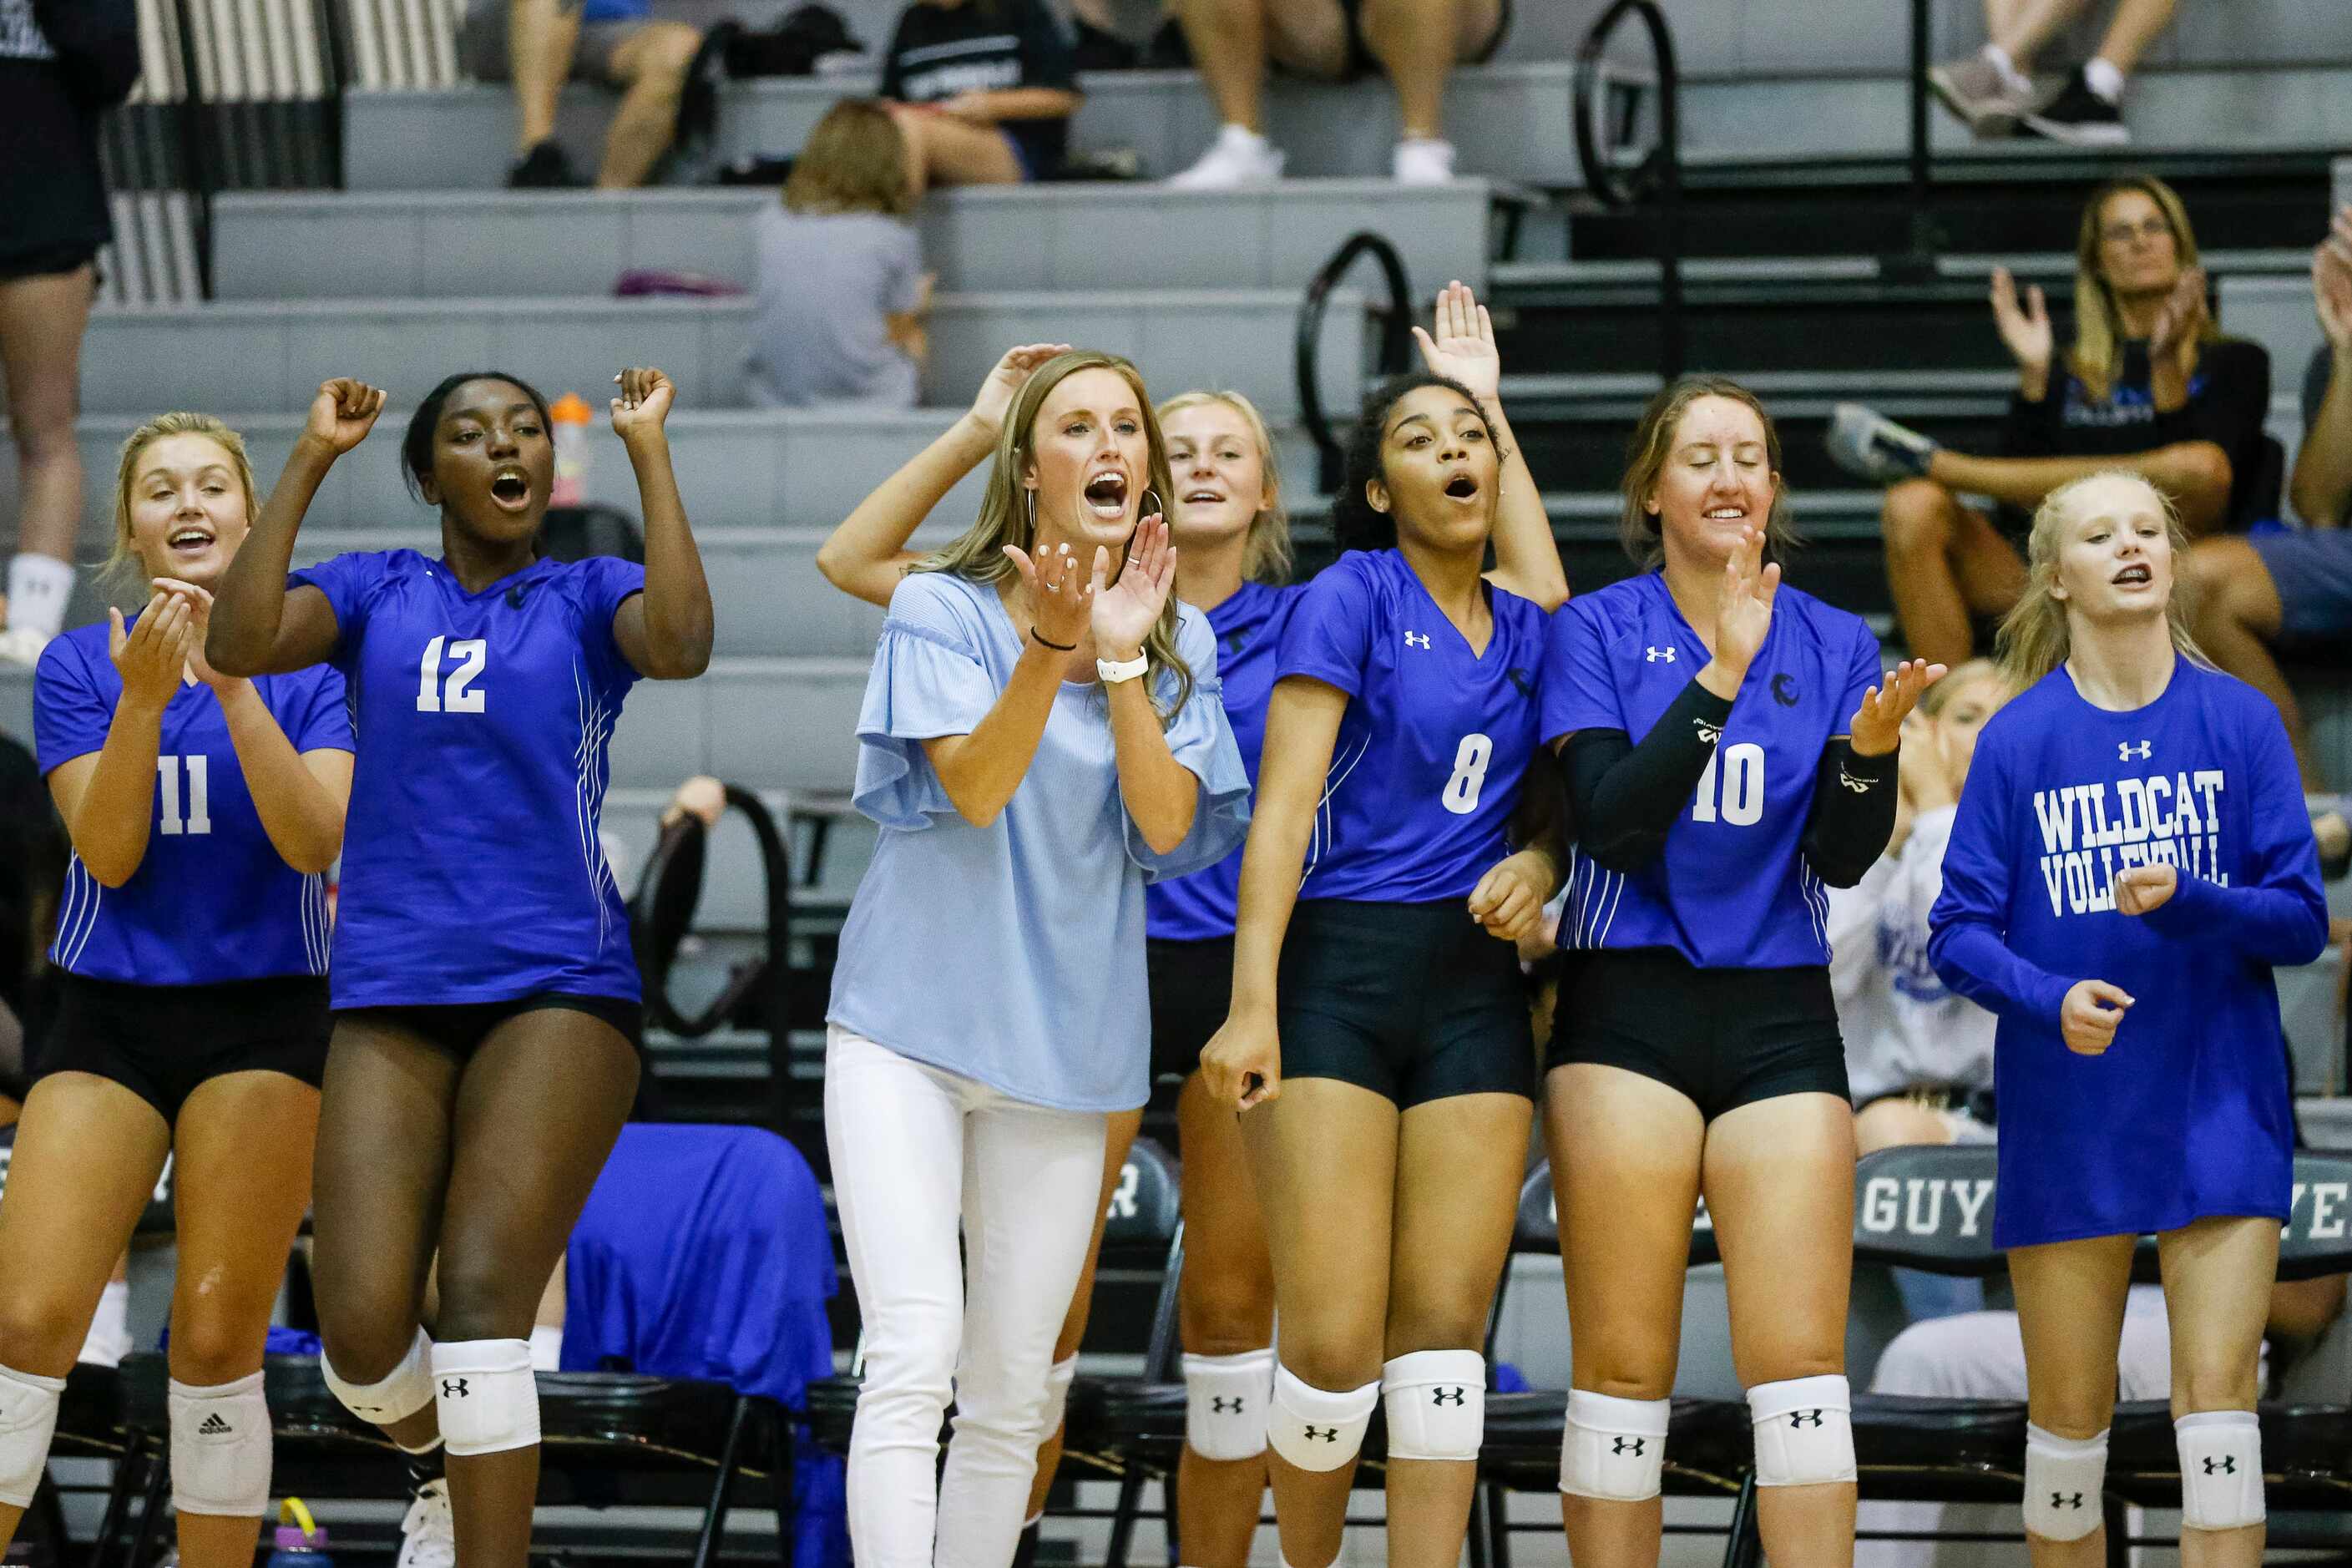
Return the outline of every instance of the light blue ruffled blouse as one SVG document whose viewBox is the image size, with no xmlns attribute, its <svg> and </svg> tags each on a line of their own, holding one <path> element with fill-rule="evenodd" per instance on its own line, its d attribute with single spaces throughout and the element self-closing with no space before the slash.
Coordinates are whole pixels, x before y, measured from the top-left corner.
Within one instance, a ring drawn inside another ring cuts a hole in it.
<svg viewBox="0 0 2352 1568">
<path fill-rule="evenodd" d="M 1174 758 L 1200 780 L 1199 799 L 1186 840 L 1164 856 L 1150 849 L 1119 795 L 1108 701 L 1098 684 L 1063 683 L 1030 768 L 1006 807 L 989 826 L 974 826 L 958 816 L 919 742 L 972 731 L 997 700 L 1022 654 L 1022 641 L 994 587 L 944 573 L 911 573 L 894 593 L 860 712 L 854 805 L 883 828 L 843 930 L 827 1019 L 901 1054 L 985 1084 L 1025 1103 L 1088 1112 L 1136 1109 L 1149 1098 L 1149 1018 L 1144 950 L 1146 882 L 1217 863 L 1245 836 L 1250 788 L 1220 697 L 1213 635 L 1201 612 L 1180 605 L 1178 648 L 1195 678 L 1192 694 L 1166 732 Z M 1150 677 L 1162 703 L 1173 698 L 1173 672 L 1154 668 Z"/>
</svg>

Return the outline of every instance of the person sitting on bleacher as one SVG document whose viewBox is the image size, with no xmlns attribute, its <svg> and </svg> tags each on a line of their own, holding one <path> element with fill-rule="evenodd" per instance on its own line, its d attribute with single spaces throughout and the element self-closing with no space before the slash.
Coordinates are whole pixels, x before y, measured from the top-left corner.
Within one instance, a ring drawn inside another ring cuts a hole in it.
<svg viewBox="0 0 2352 1568">
<path fill-rule="evenodd" d="M 2303 773 L 2325 872 L 2333 879 L 2352 870 L 2352 833 L 2341 798 L 2326 793 L 2326 783 L 2311 750 L 2301 710 L 2273 651 L 2273 644 L 2339 646 L 2352 630 L 2352 204 L 2337 212 L 2329 236 L 2314 252 L 2314 298 L 2326 344 L 2315 353 L 2304 387 L 2305 437 L 2288 491 L 2305 529 L 2200 540 L 2192 546 L 2186 567 L 2197 590 L 2194 631 L 2200 644 L 2221 668 L 2262 690 L 2278 705 Z"/>
<path fill-rule="evenodd" d="M 1217 140 L 1196 163 L 1169 182 L 1181 189 L 1229 189 L 1272 184 L 1282 175 L 1285 156 L 1264 135 L 1264 82 L 1268 61 L 1290 73 L 1326 81 L 1349 81 L 1380 70 L 1394 84 L 1400 105 L 1400 139 L 1392 153 L 1391 174 L 1401 184 L 1440 184 L 1453 179 L 1455 149 L 1444 136 L 1442 106 L 1446 79 L 1456 65 L 1483 63 L 1494 55 L 1507 30 L 1512 0 L 1171 0 L 1222 125 Z"/>
<path fill-rule="evenodd" d="M 2170 22 L 2179 0 L 2121 0 L 2095 54 L 2052 93 L 2038 92 L 2032 77 L 2034 56 L 2089 7 L 2091 0 L 2046 0 L 2037 5 L 2019 5 L 2011 0 L 1986 0 L 1988 41 L 1979 55 L 1931 67 L 1927 79 L 1941 100 L 1980 137 L 2006 136 L 2019 130 L 2074 146 L 2121 146 L 2130 141 L 2119 107 L 2128 76 L 2139 58 Z"/>
<path fill-rule="evenodd" d="M 892 103 L 906 142 L 910 187 L 916 198 L 936 185 L 1017 184 L 1053 178 L 1066 154 L 1069 120 L 1080 104 L 1069 40 L 1045 0 L 913 0 L 900 16 L 885 56 L 878 96 Z"/>
<path fill-rule="evenodd" d="M 2085 205 L 2076 247 L 2075 342 L 2063 361 L 2055 361 L 2053 328 L 2038 286 L 2021 295 L 2005 268 L 1993 271 L 1991 302 L 2001 337 L 2020 371 L 1996 457 L 1965 455 L 1858 405 L 1839 405 L 1829 435 L 1829 453 L 1843 468 L 1888 489 L 1882 513 L 1888 576 L 1903 638 L 1916 657 L 1958 665 L 1974 649 L 1974 619 L 2002 615 L 2017 601 L 2026 577 L 2021 548 L 2032 510 L 2056 487 L 2095 472 L 2127 468 L 2166 493 L 2192 538 L 2246 523 L 2257 507 L 2270 383 L 2269 355 L 2257 344 L 2221 337 L 2208 312 L 2195 237 L 2179 197 L 2159 179 L 2137 174 L 2103 184 Z M 1990 498 L 1991 508 L 1963 504 L 1962 494 Z"/>
<path fill-rule="evenodd" d="M 688 72 L 702 40 L 698 30 L 684 23 L 653 19 L 651 0 L 470 0 L 458 41 L 459 62 L 469 76 L 485 82 L 511 81 L 516 91 L 517 158 L 506 183 L 516 188 L 572 187 L 584 184 L 554 138 L 559 97 L 566 79 L 591 79 L 621 91 L 594 183 L 599 188 L 630 188 L 646 184 L 671 143 Z"/>
</svg>

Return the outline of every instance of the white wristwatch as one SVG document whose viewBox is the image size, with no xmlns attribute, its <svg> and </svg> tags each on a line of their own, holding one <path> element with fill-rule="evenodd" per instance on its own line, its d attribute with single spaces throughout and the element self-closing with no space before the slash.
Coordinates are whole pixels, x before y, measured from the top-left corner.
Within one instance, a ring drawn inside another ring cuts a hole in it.
<svg viewBox="0 0 2352 1568">
<path fill-rule="evenodd" d="M 1136 679 L 1145 674 L 1148 668 L 1148 658 L 1139 655 L 1133 659 L 1122 662 L 1098 658 L 1097 664 L 1098 678 L 1107 685 L 1113 685 Z"/>
</svg>

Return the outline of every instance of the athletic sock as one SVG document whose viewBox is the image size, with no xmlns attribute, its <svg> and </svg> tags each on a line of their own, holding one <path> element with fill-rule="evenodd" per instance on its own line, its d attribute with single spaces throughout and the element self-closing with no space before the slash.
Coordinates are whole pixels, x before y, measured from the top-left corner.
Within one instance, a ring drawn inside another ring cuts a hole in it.
<svg viewBox="0 0 2352 1568">
<path fill-rule="evenodd" d="M 8 572 L 7 625 L 33 631 L 46 637 L 55 637 L 61 629 L 77 573 L 69 563 L 43 554 L 20 550 L 11 560 Z"/>
<path fill-rule="evenodd" d="M 2084 67 L 2084 77 L 2086 86 L 2100 99 L 2111 106 L 2119 104 L 2126 80 L 2123 71 L 2104 58 L 2094 58 Z"/>
<path fill-rule="evenodd" d="M 2018 67 L 2010 53 L 1999 44 L 1988 42 L 1981 52 L 1984 58 L 1993 66 L 2004 83 L 2014 92 L 2022 95 L 2031 90 L 2031 80 Z"/>
</svg>

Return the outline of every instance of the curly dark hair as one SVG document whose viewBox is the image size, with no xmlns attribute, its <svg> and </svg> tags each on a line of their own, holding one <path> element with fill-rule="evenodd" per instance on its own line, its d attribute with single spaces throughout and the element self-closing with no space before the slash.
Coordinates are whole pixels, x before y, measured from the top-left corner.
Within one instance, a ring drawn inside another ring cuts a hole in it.
<svg viewBox="0 0 2352 1568">
<path fill-rule="evenodd" d="M 1389 417 L 1397 401 L 1423 387 L 1442 387 L 1459 395 L 1475 409 L 1492 441 L 1495 430 L 1494 416 L 1480 398 L 1458 380 L 1423 370 L 1392 377 L 1377 385 L 1366 397 L 1344 446 L 1344 474 L 1341 488 L 1333 503 L 1332 520 L 1335 540 L 1341 550 L 1378 551 L 1393 547 L 1398 542 L 1394 516 L 1375 510 L 1365 496 L 1368 484 L 1376 479 L 1385 482 L 1384 439 Z"/>
</svg>

